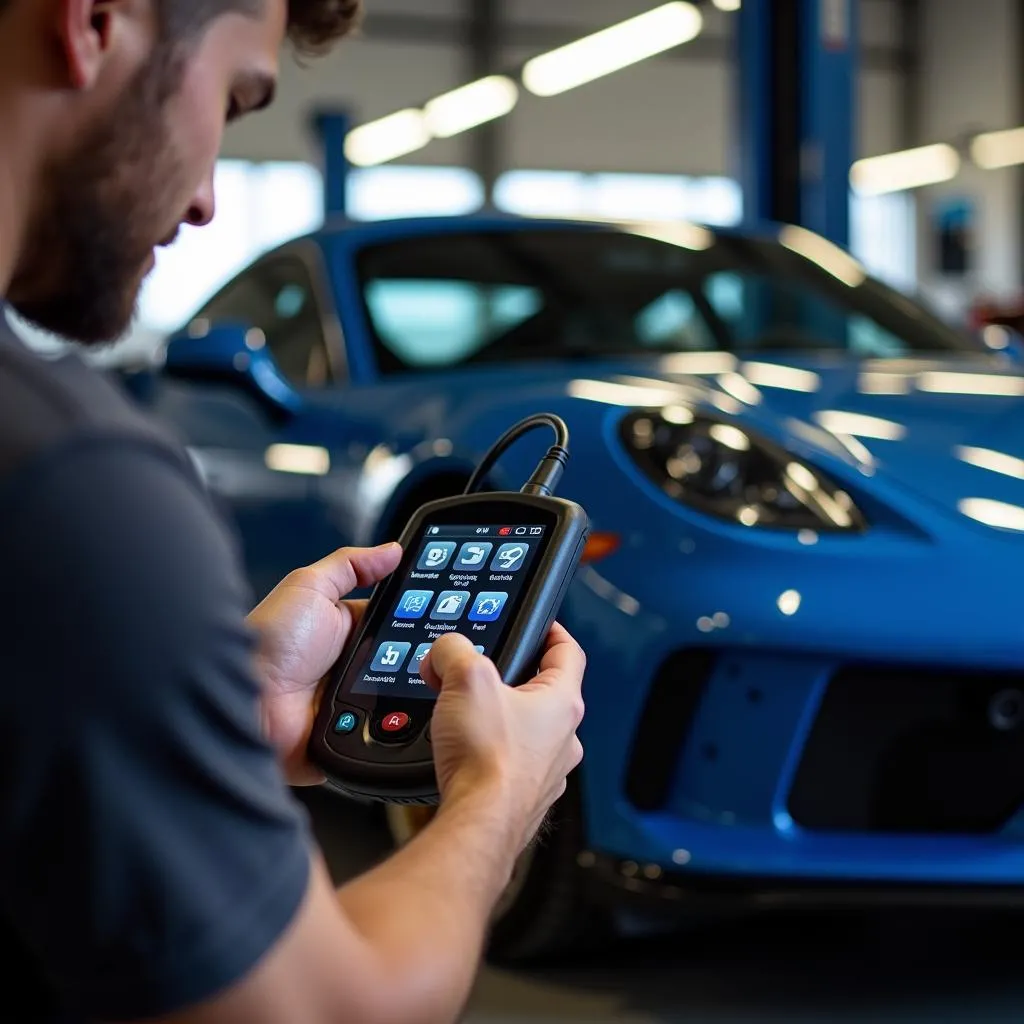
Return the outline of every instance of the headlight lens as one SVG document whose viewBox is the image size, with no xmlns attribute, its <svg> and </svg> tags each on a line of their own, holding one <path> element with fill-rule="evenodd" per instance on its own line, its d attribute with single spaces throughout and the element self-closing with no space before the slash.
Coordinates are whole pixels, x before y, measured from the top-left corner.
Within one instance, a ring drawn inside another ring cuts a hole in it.
<svg viewBox="0 0 1024 1024">
<path fill-rule="evenodd" d="M 867 529 L 867 521 L 850 496 L 824 475 L 775 444 L 740 427 L 706 415 L 692 415 L 687 409 L 640 410 L 623 418 L 619 432 L 626 449 L 645 474 L 669 496 L 704 513 L 747 526 L 793 530 L 808 529 L 826 532 L 859 532 Z"/>
</svg>

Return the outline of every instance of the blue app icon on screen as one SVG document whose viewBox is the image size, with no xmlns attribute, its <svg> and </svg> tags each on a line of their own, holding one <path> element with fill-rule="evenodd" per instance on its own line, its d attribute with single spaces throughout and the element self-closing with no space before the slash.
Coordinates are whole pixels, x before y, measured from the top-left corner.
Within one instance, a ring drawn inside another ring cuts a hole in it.
<svg viewBox="0 0 1024 1024">
<path fill-rule="evenodd" d="M 395 611 L 395 617 L 401 619 L 417 619 L 422 617 L 428 609 L 433 596 L 434 591 L 408 590 L 401 597 Z"/>
<path fill-rule="evenodd" d="M 490 542 L 471 541 L 462 545 L 457 559 L 455 563 L 455 568 L 471 571 L 483 568 L 493 546 Z"/>
<path fill-rule="evenodd" d="M 508 594 L 504 592 L 482 592 L 477 597 L 469 614 L 469 620 L 480 622 L 493 622 L 499 617 L 508 598 Z"/>
<path fill-rule="evenodd" d="M 461 618 L 465 608 L 469 601 L 471 594 L 467 591 L 442 591 L 431 613 L 431 619 L 452 621 Z"/>
<path fill-rule="evenodd" d="M 419 673 L 420 666 L 424 658 L 431 647 L 433 643 L 420 643 L 417 647 L 408 665 L 408 672 L 414 675 Z"/>
<path fill-rule="evenodd" d="M 502 544 L 490 564 L 491 571 L 510 572 L 516 571 L 522 567 L 529 549 L 529 544 L 524 542 Z"/>
<path fill-rule="evenodd" d="M 371 671 L 376 672 L 394 673 L 399 670 L 411 647 L 411 643 L 386 641 L 380 645 L 371 665 Z"/>
<path fill-rule="evenodd" d="M 428 541 L 424 546 L 417 564 L 418 570 L 440 570 L 446 566 L 456 548 L 456 542 L 436 541 Z"/>
</svg>

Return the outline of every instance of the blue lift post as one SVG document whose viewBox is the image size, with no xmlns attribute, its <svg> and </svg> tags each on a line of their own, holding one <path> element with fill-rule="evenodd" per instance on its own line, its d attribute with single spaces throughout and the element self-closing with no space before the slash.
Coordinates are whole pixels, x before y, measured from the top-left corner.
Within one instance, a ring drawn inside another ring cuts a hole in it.
<svg viewBox="0 0 1024 1024">
<path fill-rule="evenodd" d="M 745 219 L 750 223 L 776 221 L 801 225 L 848 249 L 850 239 L 849 208 L 850 202 L 849 171 L 855 152 L 859 0 L 745 0 L 737 16 L 736 61 L 738 76 L 737 165 L 743 193 Z"/>
<path fill-rule="evenodd" d="M 347 212 L 347 191 L 349 164 L 345 155 L 344 142 L 351 125 L 351 118 L 348 111 L 321 109 L 312 115 L 312 126 L 321 148 L 324 189 L 324 212 L 326 217 L 337 215 L 344 216 Z"/>
</svg>

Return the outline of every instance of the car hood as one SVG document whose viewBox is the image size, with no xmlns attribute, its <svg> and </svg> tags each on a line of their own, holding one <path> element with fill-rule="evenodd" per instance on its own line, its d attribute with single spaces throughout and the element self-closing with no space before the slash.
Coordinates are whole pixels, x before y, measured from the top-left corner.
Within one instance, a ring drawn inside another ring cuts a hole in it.
<svg viewBox="0 0 1024 1024">
<path fill-rule="evenodd" d="M 618 368 L 618 372 L 573 375 L 567 386 L 571 396 L 612 405 L 642 405 L 645 392 L 657 403 L 671 404 L 674 391 L 682 400 L 745 422 L 748 426 L 813 457 L 870 464 L 870 474 L 952 511 L 964 512 L 966 502 L 976 509 L 993 502 L 1019 507 L 1019 522 L 1024 525 L 1024 368 L 1011 366 L 1006 358 L 974 355 L 943 359 L 857 360 L 846 358 L 803 358 L 759 356 L 746 362 L 727 355 L 686 355 Z"/>
</svg>

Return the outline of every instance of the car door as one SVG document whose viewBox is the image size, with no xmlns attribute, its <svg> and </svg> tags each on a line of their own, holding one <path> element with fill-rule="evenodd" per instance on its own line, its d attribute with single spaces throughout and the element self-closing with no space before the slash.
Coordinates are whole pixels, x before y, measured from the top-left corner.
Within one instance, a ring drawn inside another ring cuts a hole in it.
<svg viewBox="0 0 1024 1024">
<path fill-rule="evenodd" d="M 303 399 L 299 411 L 286 417 L 277 415 L 239 382 L 185 385 L 174 420 L 185 424 L 190 450 L 210 489 L 238 528 L 250 581 L 260 596 L 290 570 L 321 557 L 341 541 L 338 526 L 325 502 L 322 487 L 324 476 L 344 472 L 349 438 L 339 420 L 338 391 L 348 385 L 344 352 L 317 245 L 305 240 L 268 254 L 222 288 L 193 318 L 193 323 L 237 322 L 254 329 L 284 377 Z"/>
</svg>

